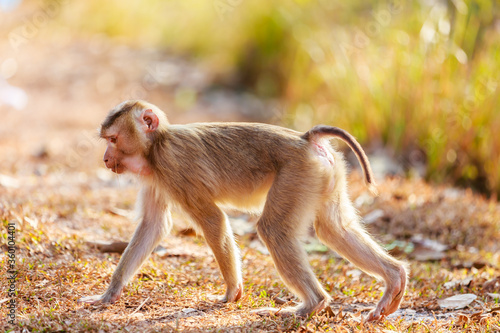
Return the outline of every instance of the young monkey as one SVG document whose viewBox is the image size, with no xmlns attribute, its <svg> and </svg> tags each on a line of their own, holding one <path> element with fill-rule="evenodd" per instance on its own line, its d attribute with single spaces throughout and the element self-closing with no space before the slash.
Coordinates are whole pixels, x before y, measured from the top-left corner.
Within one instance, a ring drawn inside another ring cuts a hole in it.
<svg viewBox="0 0 500 333">
<path fill-rule="evenodd" d="M 125 285 L 171 227 L 170 208 L 176 204 L 187 213 L 202 232 L 215 257 L 227 286 L 223 302 L 235 301 L 242 297 L 243 289 L 240 258 L 227 216 L 219 207 L 229 205 L 253 212 L 263 212 L 256 226 L 259 235 L 266 245 L 284 282 L 303 302 L 297 307 L 282 309 L 263 309 L 261 313 L 295 314 L 305 316 L 321 310 L 328 305 L 330 297 L 320 285 L 308 263 L 299 239 L 312 222 L 321 241 L 365 272 L 384 280 L 386 289 L 376 308 L 368 315 L 367 320 L 376 320 L 397 311 L 404 294 L 407 281 L 406 265 L 390 256 L 364 229 L 347 193 L 346 168 L 342 155 L 331 148 L 328 140 L 334 137 L 344 140 L 356 155 L 362 167 L 368 188 L 375 194 L 375 184 L 369 162 L 361 146 L 350 134 L 336 127 L 316 126 L 304 134 L 277 126 L 253 123 L 206 123 L 170 126 L 164 113 L 157 107 L 144 101 L 132 100 L 124 102 L 111 110 L 101 127 L 100 136 L 108 141 L 104 159 L 106 167 L 119 174 L 127 171 L 138 175 L 143 183 L 139 207 L 142 218 L 112 277 L 110 285 L 104 294 L 80 298 L 79 303 L 112 303 L 119 298 Z"/>
</svg>

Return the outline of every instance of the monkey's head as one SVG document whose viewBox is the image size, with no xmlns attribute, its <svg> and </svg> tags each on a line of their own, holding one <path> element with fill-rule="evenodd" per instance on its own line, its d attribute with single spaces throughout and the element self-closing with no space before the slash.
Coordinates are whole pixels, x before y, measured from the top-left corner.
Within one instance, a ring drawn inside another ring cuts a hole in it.
<svg viewBox="0 0 500 333">
<path fill-rule="evenodd" d="M 168 122 L 166 116 L 160 109 L 153 105 L 143 101 L 135 100 L 129 100 L 120 104 L 110 111 L 107 117 L 101 125 L 100 133 L 100 137 L 107 141 L 107 148 L 103 159 L 106 167 L 118 174 L 128 171 L 140 175 L 148 175 L 152 173 L 147 158 L 148 154 L 157 131 L 167 126 Z"/>
</svg>

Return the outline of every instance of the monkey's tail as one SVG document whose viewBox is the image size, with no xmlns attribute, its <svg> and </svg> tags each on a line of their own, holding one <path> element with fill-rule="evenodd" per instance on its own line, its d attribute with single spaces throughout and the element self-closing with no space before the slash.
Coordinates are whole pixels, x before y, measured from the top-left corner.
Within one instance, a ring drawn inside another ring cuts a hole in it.
<svg viewBox="0 0 500 333">
<path fill-rule="evenodd" d="M 353 136 L 346 131 L 337 127 L 328 126 L 324 125 L 317 125 L 305 133 L 301 137 L 306 140 L 310 141 L 316 137 L 320 137 L 326 135 L 335 137 L 340 139 L 344 141 L 352 150 L 355 154 L 362 168 L 365 179 L 366 185 L 369 191 L 374 195 L 378 195 L 377 185 L 374 179 L 373 173 L 368 159 L 362 147 Z"/>
</svg>

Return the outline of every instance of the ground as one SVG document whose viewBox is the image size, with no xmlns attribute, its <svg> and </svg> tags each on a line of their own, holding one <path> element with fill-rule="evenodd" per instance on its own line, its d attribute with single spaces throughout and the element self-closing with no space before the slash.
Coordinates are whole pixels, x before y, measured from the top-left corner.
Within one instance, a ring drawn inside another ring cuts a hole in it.
<svg viewBox="0 0 500 333">
<path fill-rule="evenodd" d="M 210 294 L 224 295 L 224 285 L 214 259 L 202 238 L 189 231 L 185 217 L 178 212 L 173 215 L 177 225 L 128 285 L 119 301 L 109 306 L 90 306 L 76 303 L 80 297 L 103 292 L 119 259 L 119 254 L 102 252 L 92 243 L 101 242 L 128 241 L 136 224 L 130 217 L 139 185 L 130 177 L 115 175 L 104 169 L 101 159 L 105 144 L 97 139 L 96 130 L 108 110 L 122 99 L 141 88 L 141 96 L 164 107 L 173 123 L 200 120 L 241 120 L 242 114 L 204 112 L 201 105 L 190 112 L 180 112 L 174 84 L 144 84 L 148 70 L 159 64 L 177 66 L 178 71 L 193 71 L 185 63 L 160 52 L 119 47 L 104 39 L 57 39 L 52 42 L 34 38 L 14 55 L 20 66 L 9 84 L 23 88 L 28 97 L 26 107 L 18 110 L 8 105 L 0 105 L 2 123 L 0 127 L 0 217 L 2 224 L 1 284 L 0 305 L 0 331 L 145 331 L 333 331 L 343 332 L 402 331 L 433 332 L 450 331 L 493 332 L 499 330 L 500 248 L 500 203 L 467 190 L 427 183 L 422 180 L 385 177 L 379 180 L 380 197 L 369 196 L 357 172 L 350 174 L 350 193 L 369 230 L 395 255 L 409 262 L 411 270 L 408 289 L 400 310 L 380 322 L 365 324 L 361 321 L 381 297 L 383 285 L 326 249 L 310 235 L 304 238 L 311 265 L 333 300 L 329 309 L 310 318 L 261 317 L 251 312 L 260 307 L 290 305 L 296 300 L 279 278 L 271 260 L 252 228 L 253 217 L 231 213 L 243 259 L 244 295 L 238 302 L 229 304 L 213 303 Z M 16 281 L 10 285 L 8 267 L 9 240 L 14 242 Z M 11 300 L 16 302 L 14 326 L 5 320 Z M 478 296 L 463 296 L 451 306 L 443 302 L 448 297 L 467 294 Z M 8 234 L 8 225 L 14 225 L 15 233 Z M 6 291 L 15 289 L 16 295 L 11 298 Z M 8 41 L 1 47 L 9 49 Z"/>
</svg>

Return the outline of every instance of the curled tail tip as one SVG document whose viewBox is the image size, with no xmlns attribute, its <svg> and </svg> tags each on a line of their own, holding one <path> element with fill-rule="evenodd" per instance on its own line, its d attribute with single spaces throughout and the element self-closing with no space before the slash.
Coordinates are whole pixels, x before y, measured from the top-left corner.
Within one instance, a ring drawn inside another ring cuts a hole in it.
<svg viewBox="0 0 500 333">
<path fill-rule="evenodd" d="M 373 181 L 374 182 L 368 183 L 366 185 L 367 187 L 369 192 L 374 196 L 378 196 L 379 194 L 379 192 L 377 188 L 377 184 Z"/>
</svg>

